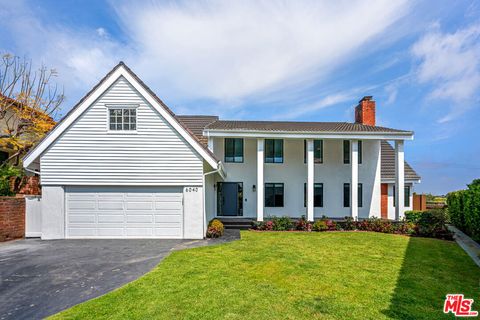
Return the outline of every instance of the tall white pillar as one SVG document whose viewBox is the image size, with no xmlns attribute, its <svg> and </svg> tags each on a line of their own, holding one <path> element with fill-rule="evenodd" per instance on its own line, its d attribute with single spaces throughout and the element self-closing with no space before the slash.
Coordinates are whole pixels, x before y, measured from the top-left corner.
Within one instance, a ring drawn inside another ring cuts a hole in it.
<svg viewBox="0 0 480 320">
<path fill-rule="evenodd" d="M 351 196 L 351 215 L 353 219 L 358 220 L 358 140 L 350 140 L 351 160 L 350 158 L 351 166 L 351 184 L 350 188 Z"/>
<path fill-rule="evenodd" d="M 263 221 L 264 213 L 264 144 L 265 140 L 258 138 L 257 141 L 257 221 Z"/>
<path fill-rule="evenodd" d="M 403 218 L 405 209 L 404 206 L 404 196 L 405 198 L 404 191 L 404 140 L 395 140 L 395 176 L 396 180 L 395 185 L 396 198 L 395 215 L 395 219 L 398 220 Z"/>
<path fill-rule="evenodd" d="M 307 139 L 307 217 L 308 221 L 314 221 L 314 144 L 313 139 Z"/>
</svg>

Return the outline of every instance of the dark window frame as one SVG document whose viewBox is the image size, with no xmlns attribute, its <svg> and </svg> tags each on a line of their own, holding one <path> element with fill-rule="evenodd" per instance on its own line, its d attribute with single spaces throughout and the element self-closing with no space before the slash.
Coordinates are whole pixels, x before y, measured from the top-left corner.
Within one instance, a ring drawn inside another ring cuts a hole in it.
<svg viewBox="0 0 480 320">
<path fill-rule="evenodd" d="M 409 186 L 404 186 L 404 207 L 410 207 L 410 199 L 411 187 Z M 392 186 L 393 194 L 393 206 L 396 207 L 396 190 L 395 185 Z M 408 197 L 407 195 L 408 193 Z"/>
<path fill-rule="evenodd" d="M 264 152 L 264 162 L 267 163 L 274 163 L 279 164 L 284 163 L 284 140 L 282 139 L 265 139 Z M 277 152 L 281 154 L 277 158 Z M 271 147 L 272 148 L 271 152 L 270 152 L 269 148 Z M 278 147 L 280 149 L 277 151 Z M 271 153 L 272 154 L 270 156 L 269 153 Z M 280 158 L 280 160 L 276 159 Z"/>
<path fill-rule="evenodd" d="M 244 139 L 242 138 L 225 138 L 224 141 L 224 159 L 226 163 L 243 163 L 244 161 Z M 227 155 L 227 150 L 228 150 L 227 146 L 227 142 L 229 142 L 233 143 L 232 150 L 233 154 L 231 155 Z M 236 152 L 237 151 L 236 146 L 237 143 L 241 143 L 241 155 L 237 155 Z M 241 161 L 237 161 L 236 159 L 237 157 L 241 157 Z"/>
<path fill-rule="evenodd" d="M 314 207 L 318 208 L 319 207 L 323 207 L 324 203 L 324 188 L 323 183 L 314 183 Z M 307 205 L 307 183 L 304 183 L 304 207 L 308 206 Z M 320 194 L 316 194 L 317 189 L 321 189 L 321 193 Z M 319 199 L 318 202 L 320 203 L 317 203 L 317 199 Z M 316 197 L 318 196 L 319 198 Z"/>
<path fill-rule="evenodd" d="M 323 140 L 319 139 L 321 140 L 313 140 L 314 144 L 314 163 L 317 164 L 322 164 L 323 162 Z M 304 140 L 304 163 L 307 163 L 307 140 Z"/>
<path fill-rule="evenodd" d="M 363 156 L 363 145 L 362 140 L 358 140 L 358 164 L 362 164 Z"/>
<path fill-rule="evenodd" d="M 343 163 L 346 164 L 350 164 L 350 140 L 343 140 Z"/>
<path fill-rule="evenodd" d="M 350 140 L 343 140 L 343 163 L 346 164 L 350 164 L 351 162 L 350 157 L 351 149 L 351 145 Z M 362 140 L 358 140 L 358 164 L 362 164 L 363 158 L 363 145 Z"/>
<path fill-rule="evenodd" d="M 343 188 L 343 207 L 345 208 L 350 207 L 350 183 L 344 183 Z"/>
<path fill-rule="evenodd" d="M 285 190 L 284 183 L 265 183 L 264 187 L 265 189 L 264 197 L 265 207 L 284 207 L 285 203 Z M 268 198 L 270 192 L 267 192 L 267 189 L 269 189 L 271 188 L 273 189 L 271 193 L 272 193 L 273 199 L 268 199 L 267 196 Z"/>
<path fill-rule="evenodd" d="M 351 184 L 349 183 L 344 183 L 343 188 L 343 205 L 346 209 L 346 207 L 351 207 L 351 195 L 350 188 Z M 363 207 L 363 183 L 358 183 L 357 188 L 357 199 L 358 203 L 357 203 L 359 208 Z"/>
</svg>

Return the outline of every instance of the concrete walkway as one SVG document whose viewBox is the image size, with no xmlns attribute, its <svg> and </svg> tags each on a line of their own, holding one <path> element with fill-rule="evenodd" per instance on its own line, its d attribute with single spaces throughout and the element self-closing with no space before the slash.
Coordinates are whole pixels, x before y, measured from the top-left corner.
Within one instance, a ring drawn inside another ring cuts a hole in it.
<svg viewBox="0 0 480 320">
<path fill-rule="evenodd" d="M 469 255 L 476 264 L 480 267 L 480 244 L 479 244 L 473 240 L 467 235 L 460 230 L 453 226 L 449 225 L 448 229 L 454 233 L 454 238 L 461 248 L 463 248 L 465 252 Z"/>
<path fill-rule="evenodd" d="M 216 239 L 194 240 L 160 240 L 156 239 L 146 240 L 52 240 L 48 241 L 36 239 L 19 240 L 0 244 L 0 319 L 41 319 L 77 304 L 102 295 L 138 278 L 153 268 L 172 251 L 217 244 L 239 239 L 240 235 L 239 230 L 228 230 L 223 237 Z"/>
</svg>

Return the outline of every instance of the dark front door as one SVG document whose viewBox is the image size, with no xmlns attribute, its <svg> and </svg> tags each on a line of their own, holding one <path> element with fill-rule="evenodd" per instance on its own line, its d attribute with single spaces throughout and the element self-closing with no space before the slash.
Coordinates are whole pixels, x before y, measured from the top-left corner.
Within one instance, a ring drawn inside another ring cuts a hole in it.
<svg viewBox="0 0 480 320">
<path fill-rule="evenodd" d="M 243 184 L 235 182 L 219 182 L 217 185 L 217 211 L 219 216 L 242 216 L 243 194 Z"/>
</svg>

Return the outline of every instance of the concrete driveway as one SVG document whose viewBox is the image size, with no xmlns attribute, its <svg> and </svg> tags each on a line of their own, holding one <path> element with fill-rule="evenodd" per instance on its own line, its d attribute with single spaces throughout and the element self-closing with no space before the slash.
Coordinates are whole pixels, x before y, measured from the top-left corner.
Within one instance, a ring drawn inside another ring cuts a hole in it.
<svg viewBox="0 0 480 320">
<path fill-rule="evenodd" d="M 170 252 L 174 250 L 210 244 L 207 240 L 192 241 L 186 240 L 58 240 L 44 241 L 36 239 L 26 239 L 0 244 L 0 319 L 39 319 L 55 313 L 79 303 L 101 295 L 135 279 L 152 269 L 163 258 Z"/>
</svg>

